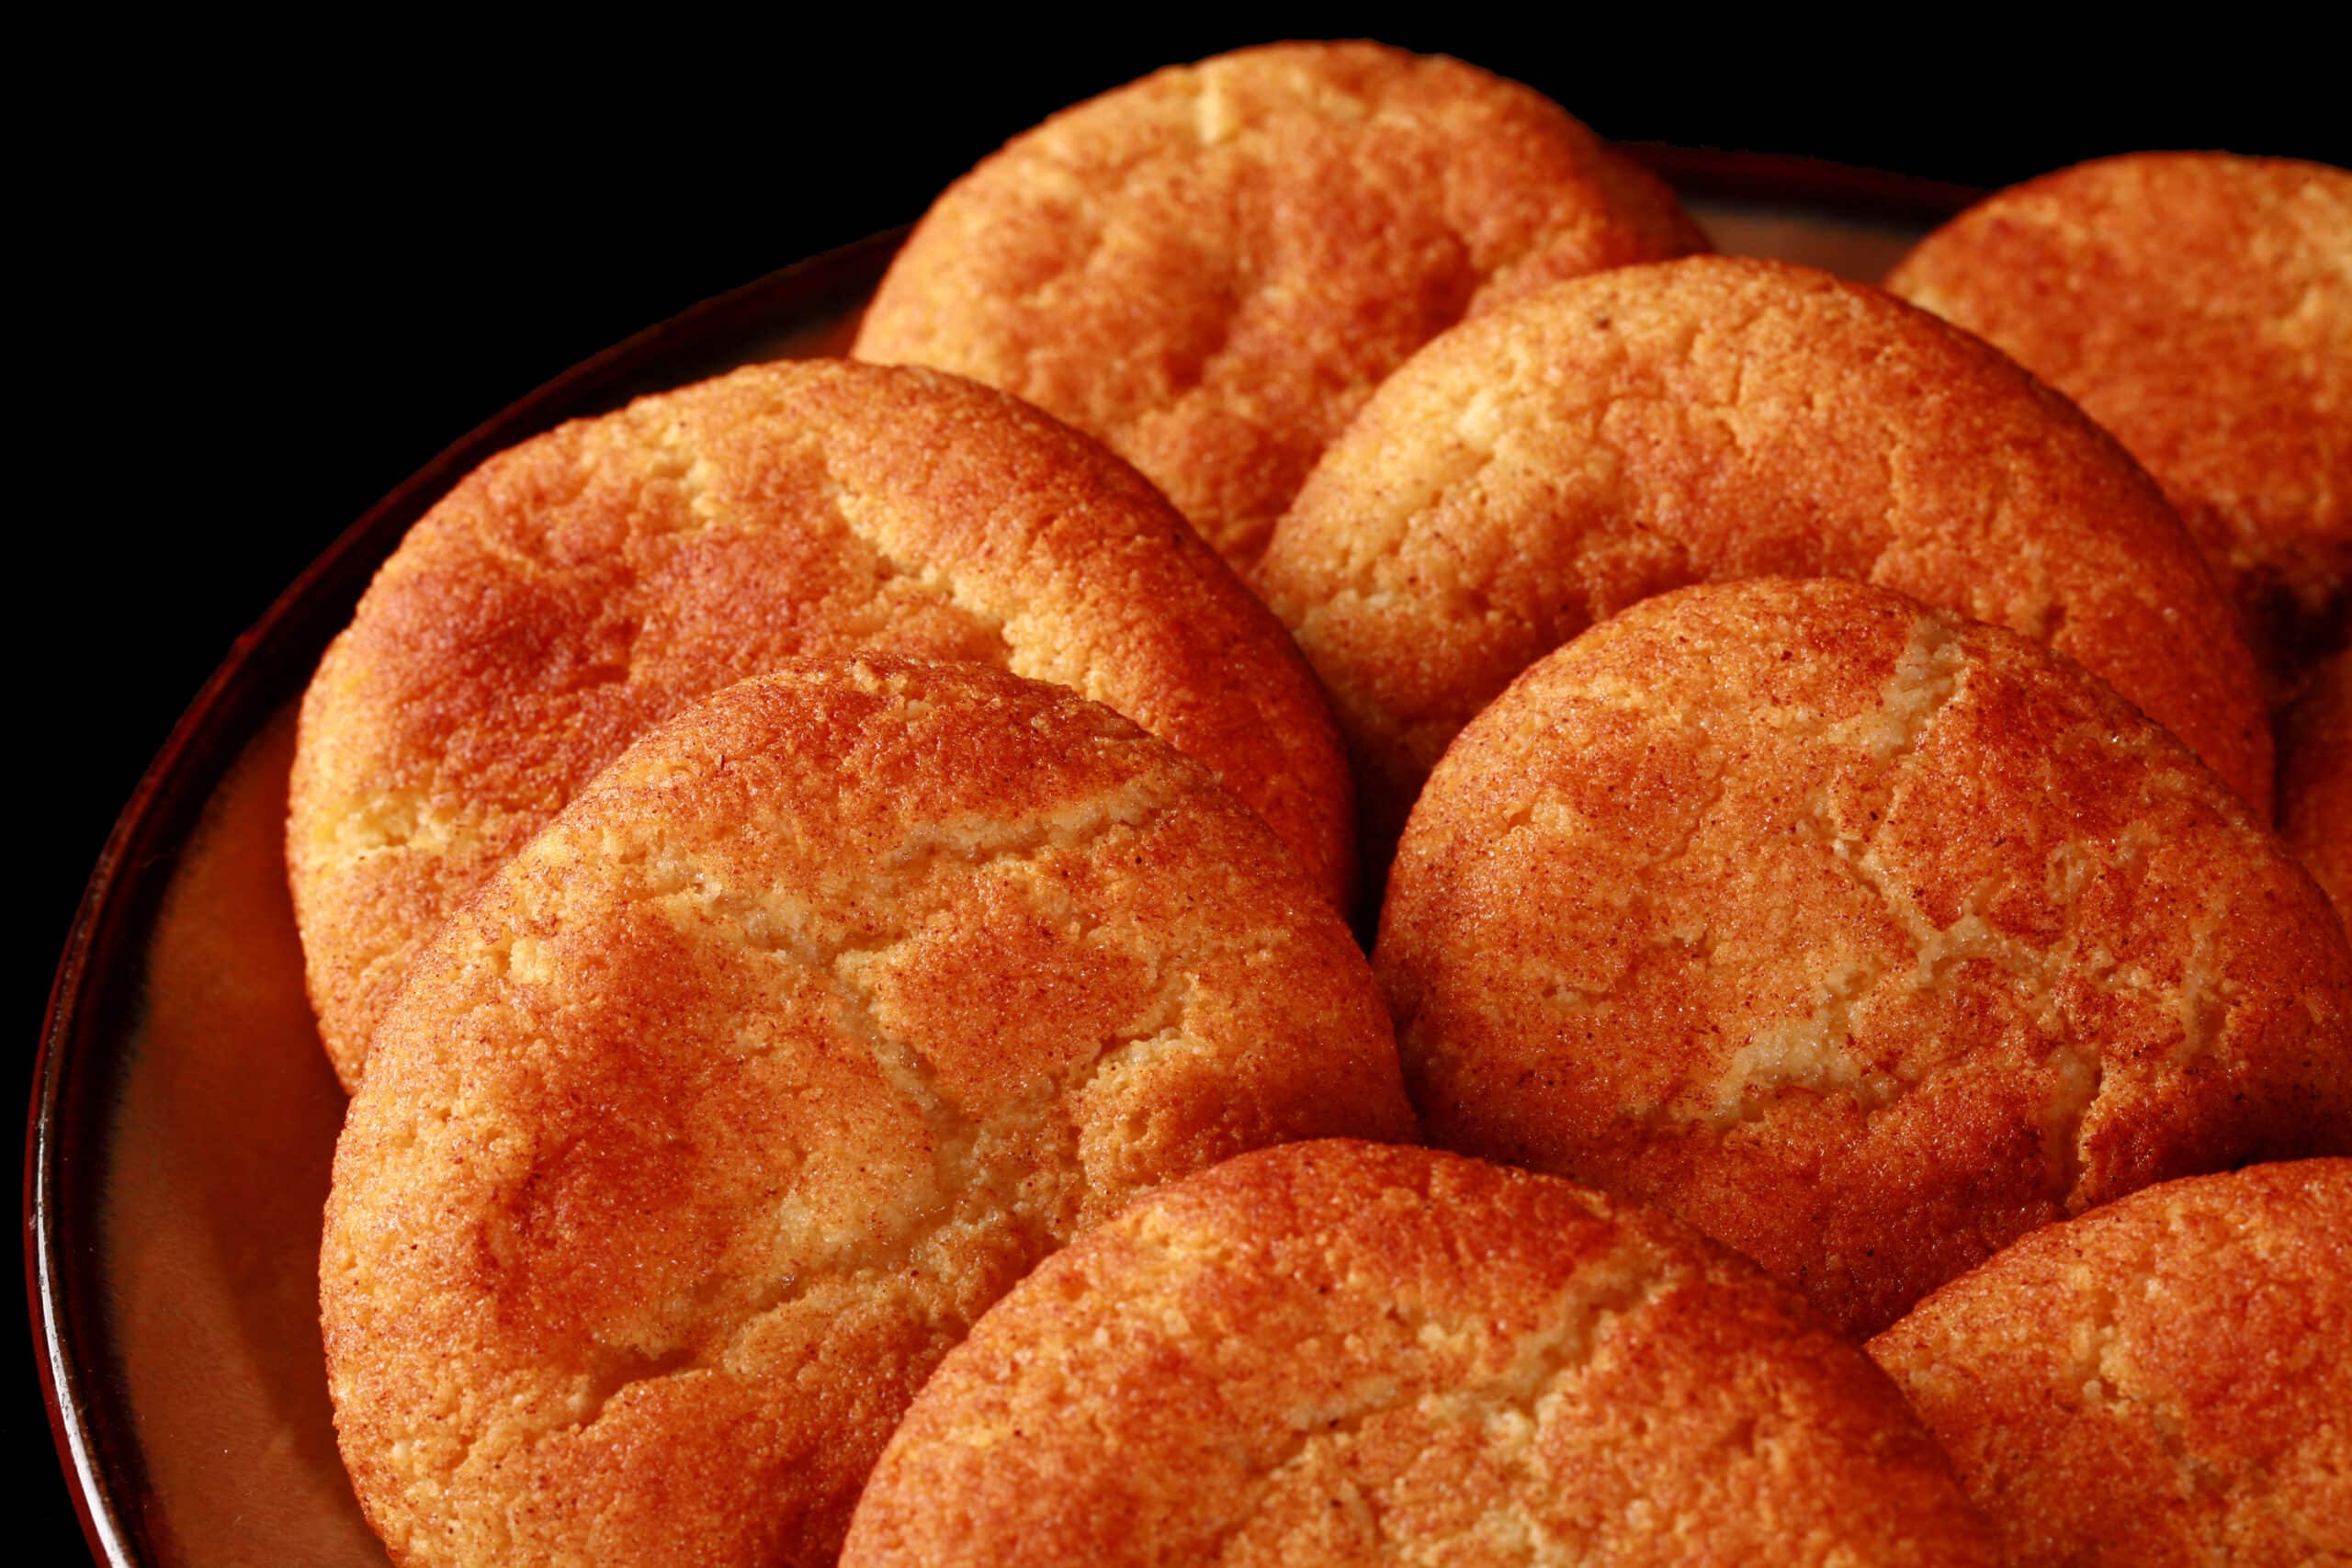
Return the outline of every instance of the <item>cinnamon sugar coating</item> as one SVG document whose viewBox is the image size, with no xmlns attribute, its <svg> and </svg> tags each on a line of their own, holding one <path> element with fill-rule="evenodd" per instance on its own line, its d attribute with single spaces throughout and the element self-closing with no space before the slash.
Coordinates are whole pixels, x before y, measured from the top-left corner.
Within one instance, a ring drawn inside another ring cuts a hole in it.
<svg viewBox="0 0 2352 1568">
<path fill-rule="evenodd" d="M 1150 476 L 1214 546 L 1246 574 L 1315 457 L 1391 369 L 1446 326 L 1563 276 L 1707 248 L 1665 185 L 1620 157 L 1542 95 L 1461 62 L 1365 43 L 1293 43 L 1250 49 L 1163 71 L 1057 114 L 986 160 L 938 197 L 892 265 L 865 316 L 854 352 L 862 358 L 934 365 L 1015 392 L 1099 437 Z"/>
<path fill-rule="evenodd" d="M 2027 635 L 2076 659 L 2177 734 L 2265 813 L 2271 798 L 2271 742 L 2261 688 L 2232 610 L 2153 480 L 2083 414 L 1984 344 L 1880 291 L 1793 265 L 1747 259 L 1700 257 L 1579 278 L 1479 318 L 1436 340 L 1390 378 L 1324 457 L 1279 526 L 1258 582 L 1325 681 L 1357 764 L 1367 855 L 1376 868 L 1445 743 L 1521 671 L 1586 627 L 1651 594 L 1691 583 L 1774 574 L 1855 577 Z"/>
<path fill-rule="evenodd" d="M 2171 152 L 2088 162 L 1999 192 L 1928 235 L 1887 277 L 1888 288 L 1990 340 L 2077 402 L 2135 455 L 2164 486 L 2240 610 L 2282 694 L 2316 653 L 2342 644 L 2352 601 L 2352 171 L 2293 160 Z"/>
<path fill-rule="evenodd" d="M 1321 1141 L 1250 1155 L 1162 1190 L 1050 1260 L 985 1316 L 918 1398 L 862 1498 L 843 1561 L 853 1568 L 902 1564 L 1512 1564 L 1528 1562 L 1977 1564 L 1990 1562 L 1984 1535 L 1930 1440 L 1866 1357 L 1748 1263 L 1660 1215 L 1559 1181 L 1430 1151 Z"/>
<path fill-rule="evenodd" d="M 1849 1331 L 1871 1332 L 2026 1232 L 2155 1181 L 2265 1157 L 2352 1150 L 2352 953 L 2317 886 L 2233 792 L 2101 682 L 2022 638 L 1845 580 L 1761 579 L 1688 589 L 1638 604 L 1534 666 L 1458 737 L 1417 806 L 1391 875 L 1375 959 L 1431 1142 L 1654 1201 L 1793 1282 Z"/>
<path fill-rule="evenodd" d="M 338 1148 L 321 1265 L 322 1312 L 340 1444 L 360 1501 L 398 1563 L 831 1562 L 869 1466 L 914 1390 L 979 1313 L 1058 1245 L 1159 1182 L 1260 1145 L 1329 1134 L 1408 1139 L 1414 1133 L 1378 991 L 1346 928 L 1261 821 L 1190 761 L 1096 704 L 995 671 L 874 658 L 798 666 L 732 687 L 645 736 L 484 886 L 423 958 L 387 1018 Z"/>
<path fill-rule="evenodd" d="M 360 1079 L 369 1036 L 421 945 L 477 886 L 640 731 L 715 690 L 791 659 L 874 650 L 982 662 L 1063 684 L 1116 709 L 1210 768 L 1266 819 L 1337 903 L 1352 878 L 1351 785 L 1323 697 L 1283 630 L 1135 471 L 1081 435 L 1000 393 L 933 372 L 806 361 L 758 366 L 556 429 L 491 459 L 432 509 L 385 565 L 305 694 L 288 836 L 288 863 L 322 1036 L 347 1088 Z"/>
<path fill-rule="evenodd" d="M 1934 1294 L 1869 1346 L 1942 1443 L 2012 1563 L 2164 1568 L 2225 1562 L 2235 1568 L 2280 1568 L 2352 1561 L 2352 1159 L 2312 1159 L 2168 1182 L 2031 1235 Z"/>
</svg>

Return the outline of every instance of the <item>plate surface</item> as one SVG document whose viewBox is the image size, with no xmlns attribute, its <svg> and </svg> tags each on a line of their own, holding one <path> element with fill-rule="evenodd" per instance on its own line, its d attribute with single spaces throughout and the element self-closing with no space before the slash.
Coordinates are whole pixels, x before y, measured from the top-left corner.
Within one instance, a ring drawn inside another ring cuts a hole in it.
<svg viewBox="0 0 2352 1568">
<path fill-rule="evenodd" d="M 57 976 L 36 1075 L 27 1152 L 28 1278 L 41 1376 L 58 1445 L 94 1551 L 111 1564 L 383 1564 L 386 1557 L 361 1518 L 334 1449 L 318 1326 L 315 1271 L 321 1213 L 345 1100 L 320 1047 L 305 997 L 281 850 L 294 703 L 322 651 L 407 527 L 472 467 L 492 453 L 555 423 L 749 362 L 840 351 L 903 231 L 875 236 L 709 300 L 582 364 L 472 433 L 373 508 L 286 591 L 201 691 L 135 792 L 95 870 Z M 1797 160 L 1656 148 L 1634 150 L 1678 186 L 1724 251 L 1794 259 L 1871 281 L 1927 228 L 1973 196 L 1963 188 Z"/>
</svg>

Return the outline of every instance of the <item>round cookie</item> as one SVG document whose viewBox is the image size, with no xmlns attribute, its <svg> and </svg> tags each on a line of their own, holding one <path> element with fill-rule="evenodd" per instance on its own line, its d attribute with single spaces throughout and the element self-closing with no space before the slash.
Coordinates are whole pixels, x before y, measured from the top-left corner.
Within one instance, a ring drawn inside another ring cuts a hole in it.
<svg viewBox="0 0 2352 1568">
<path fill-rule="evenodd" d="M 1417 804 L 1391 874 L 1375 958 L 1430 1141 L 1657 1202 L 1792 1282 L 1849 1332 L 1871 1332 L 2025 1232 L 2154 1181 L 2261 1157 L 2352 1149 L 2352 952 L 2317 887 L 2231 790 L 2102 682 L 2025 639 L 1848 580 L 1761 579 L 1688 589 L 1635 605 L 1533 667 L 1459 736 Z"/>
<path fill-rule="evenodd" d="M 448 923 L 391 1008 L 338 1146 L 320 1272 L 327 1361 L 343 1455 L 367 1513 L 400 1563 L 830 1562 L 869 1465 L 930 1368 L 987 1305 L 1062 1242 L 1158 1182 L 1256 1146 L 1325 1134 L 1413 1135 L 1379 994 L 1345 926 L 1257 818 L 1190 761 L 1069 691 L 986 669 L 876 659 L 788 668 L 730 688 L 650 733 L 589 785 Z"/>
<path fill-rule="evenodd" d="M 1392 377 L 1326 455 L 1279 528 L 1258 581 L 1325 681 L 1356 760 L 1367 857 L 1385 859 L 1417 791 L 1452 737 L 1521 670 L 1588 626 L 1651 594 L 1696 582 L 1771 574 L 1849 576 L 2027 634 L 2076 658 L 2187 741 L 2222 777 L 2268 810 L 2271 745 L 2262 692 L 2231 611 L 2154 482 L 2080 413 L 1988 346 L 1877 290 L 1780 263 L 1703 256 L 1577 279 L 1440 337 Z"/>
<path fill-rule="evenodd" d="M 2316 650 L 2342 638 L 2342 619 L 2352 607 L 2352 172 L 2312 163 L 2177 152 L 2133 154 L 2084 164 L 1997 193 L 1931 233 L 1888 276 L 1887 288 L 1984 337 L 2068 395 L 2126 446 L 2164 486 L 2245 618 L 2252 640 L 2283 690 Z"/>
<path fill-rule="evenodd" d="M 2281 833 L 2331 898 L 2348 925 L 2352 925 L 2352 650 L 2341 651 L 2313 671 L 2301 696 L 2281 719 L 2279 817 Z"/>
<path fill-rule="evenodd" d="M 2262 1568 L 2352 1561 L 2352 1160 L 2318 1158 L 2168 1182 L 2065 1224 L 2041 1230 L 1928 1299 L 1868 1348 L 1939 1439 L 2011 1562 L 2172 1568 L 2215 1562 Z"/>
<path fill-rule="evenodd" d="M 1663 1216 L 1557 1180 L 1431 1151 L 1333 1140 L 1253 1153 L 1161 1190 L 1050 1260 L 987 1314 L 922 1393 L 877 1466 L 852 1526 L 844 1568 L 910 1564 L 1323 1564 L 1393 1562 L 1990 1563 L 1984 1534 L 1932 1443 L 1868 1358 L 1750 1264 Z"/>
<path fill-rule="evenodd" d="M 999 665 L 1102 701 L 1207 766 L 1263 816 L 1336 902 L 1346 903 L 1352 876 L 1351 784 L 1323 697 L 1283 630 L 1134 470 L 1083 436 L 1004 395 L 939 374 L 833 362 L 762 365 L 561 427 L 490 460 L 411 530 L 325 657 L 303 702 L 288 837 L 288 866 L 322 1038 L 347 1088 L 358 1082 L 371 1033 L 419 948 L 469 894 L 638 734 L 708 693 L 796 657 L 837 657 L 865 649 Z"/>
<path fill-rule="evenodd" d="M 940 196 L 898 255 L 864 319 L 854 351 L 860 358 L 934 365 L 1014 392 L 1101 438 L 1151 477 L 1224 557 L 1246 573 L 1315 457 L 1384 377 L 1424 342 L 1458 321 L 1566 276 L 1707 248 L 1669 190 L 1539 94 L 1459 62 L 1356 42 L 1274 44 L 1165 70 L 1058 114 L 1009 143 Z"/>
</svg>

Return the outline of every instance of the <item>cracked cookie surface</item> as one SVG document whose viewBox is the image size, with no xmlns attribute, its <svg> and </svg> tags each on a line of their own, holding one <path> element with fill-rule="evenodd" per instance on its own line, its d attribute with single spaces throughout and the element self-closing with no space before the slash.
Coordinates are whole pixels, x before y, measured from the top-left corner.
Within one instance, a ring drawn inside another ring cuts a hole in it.
<svg viewBox="0 0 2352 1568">
<path fill-rule="evenodd" d="M 1888 288 L 1984 337 L 2073 399 L 2127 446 L 2165 487 L 2241 611 L 2278 690 L 2289 690 L 2312 653 L 2341 643 L 2352 600 L 2352 172 L 2295 160 L 2181 152 L 2130 154 L 2067 168 L 1997 193 L 1930 234 L 1887 276 Z"/>
<path fill-rule="evenodd" d="M 1352 875 L 1351 786 L 1325 700 L 1283 630 L 1137 474 L 1091 441 L 995 391 L 933 372 L 808 361 L 759 366 L 564 426 L 491 459 L 431 510 L 386 563 L 305 694 L 288 835 L 289 871 L 322 1038 L 347 1088 L 360 1080 L 370 1034 L 417 951 L 467 895 L 639 733 L 710 692 L 797 657 L 832 657 L 869 649 L 922 658 L 977 660 L 1068 686 L 1122 713 L 1218 773 L 1342 903 Z"/>
<path fill-rule="evenodd" d="M 1868 1347 L 1940 1440 L 2011 1562 L 2172 1568 L 2216 1562 L 2262 1568 L 2352 1561 L 2352 1160 L 2314 1158 L 2164 1183 L 2029 1237 L 1934 1294 Z"/>
<path fill-rule="evenodd" d="M 1246 573 L 1315 457 L 1391 368 L 1454 321 L 1561 277 L 1707 248 L 1669 190 L 1536 92 L 1458 62 L 1363 43 L 1281 43 L 1170 68 L 1060 113 L 1012 141 L 941 195 L 892 265 L 864 320 L 855 351 L 862 358 L 934 365 L 1005 389 L 1097 435 L 1151 477 L 1219 552 Z"/>
<path fill-rule="evenodd" d="M 1328 1140 L 1252 1154 L 1162 1190 L 1050 1260 L 985 1317 L 913 1405 L 862 1500 L 843 1561 L 853 1568 L 899 1564 L 1546 1563 L 1988 1563 L 1983 1533 L 1933 1446 L 1884 1379 L 1781 1285 L 1665 1216 L 1552 1179 L 1431 1151 Z"/>
<path fill-rule="evenodd" d="M 1326 453 L 1277 530 L 1257 581 L 1326 682 L 1357 766 L 1368 875 L 1375 880 L 1419 785 L 1451 738 L 1521 671 L 1588 626 L 1651 594 L 1698 582 L 1773 574 L 1850 576 L 2028 635 L 2077 659 L 2170 728 L 2267 814 L 2272 744 L 2261 687 L 2230 606 L 2155 484 L 2105 433 L 1995 350 L 1881 291 L 1781 263 L 1697 256 L 1569 281 L 1453 329 L 1397 370 Z"/>
<path fill-rule="evenodd" d="M 1390 879 L 1375 959 L 1430 1141 L 1655 1201 L 1798 1285 L 1849 1330 L 1871 1332 L 2026 1231 L 2153 1182 L 2266 1156 L 2342 1152 L 2352 1138 L 2352 953 L 2323 896 L 2279 840 L 2178 743 L 2084 671 L 2019 637 L 1845 580 L 1761 579 L 1684 590 L 1639 604 L 1533 667 L 1459 736 L 1416 807 Z"/>
<path fill-rule="evenodd" d="M 1071 1235 L 1160 1181 L 1248 1149 L 1305 1136 L 1412 1137 L 1388 1023 L 1367 966 L 1336 913 L 1252 815 L 1198 767 L 1102 706 L 994 671 L 874 659 L 797 666 L 732 687 L 644 737 L 484 886 L 424 957 L 389 1015 L 338 1148 L 320 1273 L 330 1381 L 345 1460 L 368 1514 L 400 1563 L 829 1562 L 867 1468 L 930 1368 L 988 1304 Z"/>
</svg>

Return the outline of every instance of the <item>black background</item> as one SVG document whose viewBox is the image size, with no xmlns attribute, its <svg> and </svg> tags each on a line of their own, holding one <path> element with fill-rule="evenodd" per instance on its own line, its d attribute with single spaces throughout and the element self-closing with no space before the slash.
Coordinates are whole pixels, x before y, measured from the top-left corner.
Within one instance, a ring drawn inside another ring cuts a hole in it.
<svg viewBox="0 0 2352 1568">
<path fill-rule="evenodd" d="M 47 981 L 89 866 L 140 772 L 230 642 L 331 537 L 437 449 L 566 365 L 707 295 L 917 215 L 938 186 L 1050 110 L 1166 63 L 1272 37 L 1348 34 L 1362 19 L 1260 15 L 1255 28 L 1136 17 L 1131 29 L 1077 39 L 1031 21 L 952 34 L 889 14 L 820 37 L 784 16 L 755 35 L 684 12 L 597 23 L 579 13 L 562 40 L 401 36 L 142 39 L 140 63 L 65 81 L 74 111 L 18 151 L 34 221 L 17 242 L 41 278 L 24 303 L 38 352 L 18 364 L 53 391 L 19 471 L 16 773 L 34 779 L 23 840 L 33 851 L 12 1009 L 15 1078 L 27 1085 Z M 1732 31 L 1679 10 L 1657 19 L 1388 27 L 1391 42 L 1456 53 L 1535 85 L 1610 137 L 1810 154 L 1990 186 L 2111 151 L 2188 145 L 2352 162 L 2352 105 L 2321 57 L 2228 59 L 2212 46 L 2066 44 L 2051 28 L 1940 17 L 1934 56 L 1890 33 L 1802 19 Z M 20 1521 L 77 1551 L 60 1478 L 35 1472 Z M 34 1455 L 48 1445 L 23 1350 L 7 1399 Z"/>
</svg>

